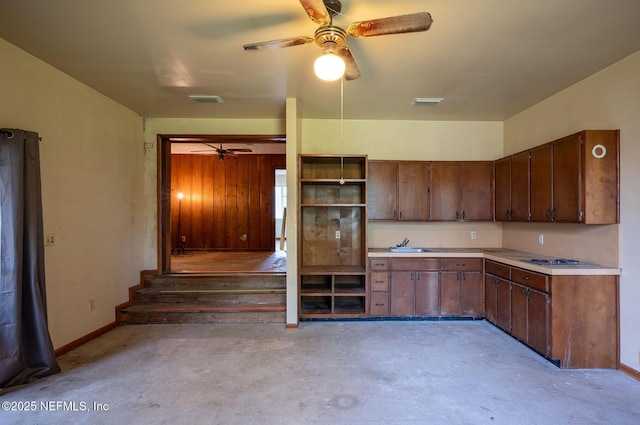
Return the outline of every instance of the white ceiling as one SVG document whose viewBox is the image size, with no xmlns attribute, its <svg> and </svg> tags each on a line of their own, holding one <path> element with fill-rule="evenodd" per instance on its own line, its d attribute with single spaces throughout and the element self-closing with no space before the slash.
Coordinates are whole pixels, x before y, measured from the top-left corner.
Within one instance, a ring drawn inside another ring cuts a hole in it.
<svg viewBox="0 0 640 425">
<path fill-rule="evenodd" d="M 0 37 L 21 48 L 146 117 L 273 118 L 285 118 L 285 98 L 297 97 L 303 118 L 338 118 L 340 114 L 340 82 L 325 83 L 314 77 L 311 65 L 322 49 L 312 44 L 271 51 L 245 52 L 243 44 L 303 35 L 312 36 L 317 26 L 308 17 L 297 0 L 179 0 L 0 0 Z M 343 0 L 343 16 L 334 17 L 334 24 L 343 27 L 355 21 L 423 11 L 431 12 L 434 22 L 430 30 L 426 32 L 347 40 L 363 74 L 359 80 L 344 82 L 344 119 L 497 120 L 505 119 L 640 49 L 640 0 Z M 210 94 L 222 97 L 224 104 L 197 104 L 187 97 L 191 94 Z M 411 106 L 415 97 L 444 97 L 439 106 Z"/>
</svg>

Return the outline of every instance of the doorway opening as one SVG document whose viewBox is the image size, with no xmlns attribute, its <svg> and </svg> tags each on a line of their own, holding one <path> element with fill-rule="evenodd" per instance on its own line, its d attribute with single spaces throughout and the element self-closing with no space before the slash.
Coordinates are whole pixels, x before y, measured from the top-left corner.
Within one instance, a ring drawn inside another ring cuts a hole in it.
<svg viewBox="0 0 640 425">
<path fill-rule="evenodd" d="M 208 135 L 202 136 L 158 135 L 158 161 L 159 273 L 172 273 L 286 271 L 286 258 L 284 251 L 276 250 L 276 169 L 285 169 L 285 136 L 241 135 Z M 232 154 L 219 155 L 220 146 Z"/>
</svg>

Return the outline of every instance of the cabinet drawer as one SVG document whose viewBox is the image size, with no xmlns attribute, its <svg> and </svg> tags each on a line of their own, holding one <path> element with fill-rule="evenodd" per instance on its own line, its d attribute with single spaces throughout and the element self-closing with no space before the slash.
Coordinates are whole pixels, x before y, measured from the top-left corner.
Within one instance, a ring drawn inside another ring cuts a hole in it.
<svg viewBox="0 0 640 425">
<path fill-rule="evenodd" d="M 511 279 L 511 269 L 509 266 L 491 261 L 487 260 L 485 263 L 485 272 L 505 279 Z"/>
<path fill-rule="evenodd" d="M 389 292 L 389 272 L 371 272 L 370 280 L 371 284 L 371 291 L 384 292 Z"/>
<path fill-rule="evenodd" d="M 392 258 L 390 264 L 391 270 L 398 271 L 408 271 L 431 270 L 439 270 L 440 263 L 440 259 L 430 258 Z"/>
<path fill-rule="evenodd" d="M 389 259 L 385 258 L 373 258 L 375 259 L 370 259 L 370 270 L 373 271 L 388 270 L 389 268 Z"/>
<path fill-rule="evenodd" d="M 371 293 L 370 310 L 370 316 L 389 316 L 389 293 Z"/>
<path fill-rule="evenodd" d="M 451 258 L 447 259 L 441 259 L 441 270 L 446 271 L 482 271 L 482 259 L 460 258 Z"/>
<path fill-rule="evenodd" d="M 516 268 L 512 268 L 511 273 L 511 279 L 512 281 L 537 290 L 545 292 L 548 292 L 548 276 L 541 274 L 521 269 Z"/>
</svg>

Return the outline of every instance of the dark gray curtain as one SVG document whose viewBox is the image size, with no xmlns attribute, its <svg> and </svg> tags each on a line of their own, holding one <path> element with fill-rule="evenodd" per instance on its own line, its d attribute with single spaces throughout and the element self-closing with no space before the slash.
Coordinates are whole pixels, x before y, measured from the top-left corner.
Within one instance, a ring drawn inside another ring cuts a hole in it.
<svg viewBox="0 0 640 425">
<path fill-rule="evenodd" d="M 0 388 L 22 384 L 60 371 L 54 353 L 48 329 L 47 320 L 44 263 L 44 247 L 39 152 L 39 138 L 37 133 L 15 129 L 1 129 L 0 134 L 0 363 Z"/>
</svg>

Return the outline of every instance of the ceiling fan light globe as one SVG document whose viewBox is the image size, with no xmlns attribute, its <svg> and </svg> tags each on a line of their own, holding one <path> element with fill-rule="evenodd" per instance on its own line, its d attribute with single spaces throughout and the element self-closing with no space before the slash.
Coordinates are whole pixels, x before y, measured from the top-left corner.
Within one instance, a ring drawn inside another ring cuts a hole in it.
<svg viewBox="0 0 640 425">
<path fill-rule="evenodd" d="M 344 75 L 345 69 L 345 64 L 344 60 L 335 54 L 330 52 L 326 52 L 322 56 L 318 57 L 314 63 L 314 70 L 317 77 L 322 80 L 327 81 L 334 81 L 340 79 Z"/>
</svg>

